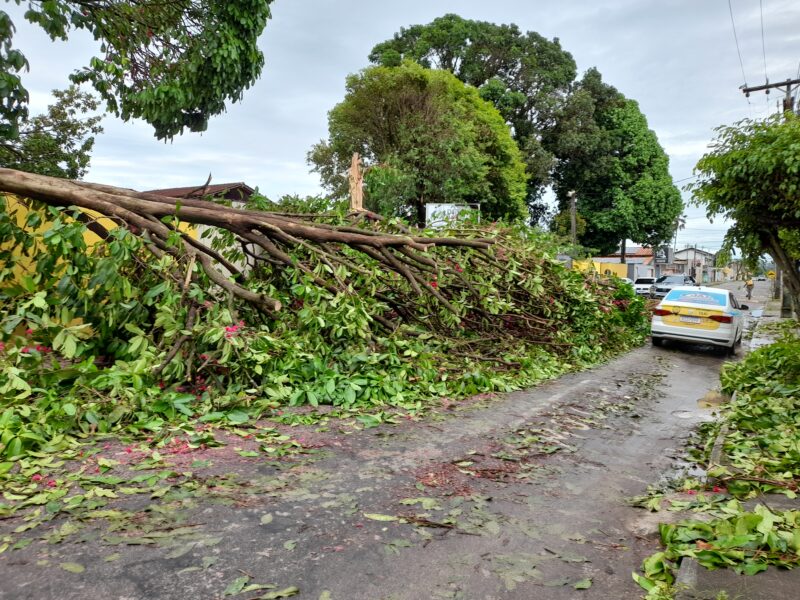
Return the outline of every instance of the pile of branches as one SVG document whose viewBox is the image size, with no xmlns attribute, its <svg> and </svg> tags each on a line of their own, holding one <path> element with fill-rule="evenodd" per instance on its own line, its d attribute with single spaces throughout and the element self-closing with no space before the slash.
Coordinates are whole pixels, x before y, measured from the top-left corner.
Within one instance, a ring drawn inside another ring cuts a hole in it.
<svg viewBox="0 0 800 600">
<path fill-rule="evenodd" d="M 391 223 L 365 210 L 331 224 L 329 216 L 293 214 L 230 207 L 209 200 L 175 198 L 93 183 L 65 180 L 0 168 L 0 191 L 63 208 L 78 208 L 91 229 L 106 238 L 108 233 L 91 214 L 107 217 L 143 240 L 144 246 L 157 260 L 168 254 L 175 259 L 175 268 L 165 274 L 181 289 L 199 281 L 196 263 L 212 284 L 275 320 L 291 299 L 270 296 L 261 283 L 281 272 L 299 272 L 330 295 L 363 293 L 354 287 L 356 277 L 375 265 L 380 284 L 370 291 L 386 308 L 369 316 L 386 333 L 405 323 L 441 335 L 463 335 L 466 330 L 493 338 L 512 337 L 555 346 L 567 346 L 567 341 L 557 339 L 559 324 L 550 317 L 558 283 L 554 278 L 544 295 L 540 269 L 518 260 L 500 234 L 477 229 L 456 231 L 445 237 L 423 232 L 412 232 L 397 222 Z M 230 260 L 231 254 L 191 234 L 181 223 L 207 226 L 226 233 L 228 248 L 235 247 L 255 268 L 243 269 L 241 260 Z M 487 286 L 473 274 L 495 271 L 505 273 L 512 268 L 514 276 Z"/>
</svg>

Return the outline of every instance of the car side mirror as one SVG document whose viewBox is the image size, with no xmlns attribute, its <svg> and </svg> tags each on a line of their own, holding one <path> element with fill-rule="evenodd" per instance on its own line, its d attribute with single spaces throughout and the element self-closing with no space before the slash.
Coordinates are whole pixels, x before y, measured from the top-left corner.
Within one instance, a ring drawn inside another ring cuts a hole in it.
<svg viewBox="0 0 800 600">
<path fill-rule="evenodd" d="M 749 310 L 749 306 L 744 304 L 741 304 L 740 307 L 740 309 L 745 310 Z"/>
</svg>

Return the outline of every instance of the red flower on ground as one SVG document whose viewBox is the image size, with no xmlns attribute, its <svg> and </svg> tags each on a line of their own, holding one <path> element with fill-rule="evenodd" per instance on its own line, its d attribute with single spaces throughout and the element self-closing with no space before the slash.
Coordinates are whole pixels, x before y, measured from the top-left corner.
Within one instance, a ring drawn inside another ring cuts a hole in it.
<svg viewBox="0 0 800 600">
<path fill-rule="evenodd" d="M 37 482 L 41 481 L 43 478 L 43 476 L 42 475 L 37 473 L 38 474 L 34 474 L 31 478 L 32 481 Z"/>
</svg>

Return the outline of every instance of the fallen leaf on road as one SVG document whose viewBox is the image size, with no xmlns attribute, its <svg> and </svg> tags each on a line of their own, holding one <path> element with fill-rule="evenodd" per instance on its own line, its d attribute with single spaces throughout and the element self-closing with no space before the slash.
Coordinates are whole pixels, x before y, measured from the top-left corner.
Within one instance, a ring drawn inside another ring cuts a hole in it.
<svg viewBox="0 0 800 600">
<path fill-rule="evenodd" d="M 64 562 L 59 565 L 63 570 L 74 573 L 81 573 L 85 571 L 85 567 L 79 563 L 69 562 Z"/>
<path fill-rule="evenodd" d="M 273 600 L 290 597 L 295 595 L 299 593 L 299 588 L 292 586 L 277 591 L 268 593 L 259 597 L 259 600 Z"/>
<path fill-rule="evenodd" d="M 251 578 L 248 576 L 241 576 L 232 581 L 223 592 L 223 595 L 235 595 L 240 593 Z"/>
<path fill-rule="evenodd" d="M 398 517 L 390 515 L 370 513 L 362 513 L 365 518 L 377 521 L 382 521 L 386 522 L 391 521 L 397 521 Z"/>
<path fill-rule="evenodd" d="M 589 589 L 590 588 L 592 584 L 592 580 L 590 579 L 583 579 L 573 584 L 573 588 L 577 590 Z"/>
</svg>

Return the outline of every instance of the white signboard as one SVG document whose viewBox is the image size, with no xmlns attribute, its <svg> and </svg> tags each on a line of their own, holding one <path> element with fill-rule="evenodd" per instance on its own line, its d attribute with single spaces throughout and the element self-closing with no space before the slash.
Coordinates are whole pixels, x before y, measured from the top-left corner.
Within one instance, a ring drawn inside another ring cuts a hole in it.
<svg viewBox="0 0 800 600">
<path fill-rule="evenodd" d="M 444 227 L 455 224 L 459 221 L 459 215 L 463 212 L 474 210 L 478 207 L 464 204 L 434 203 L 425 204 L 426 216 L 425 222 L 427 227 L 434 228 Z"/>
</svg>

